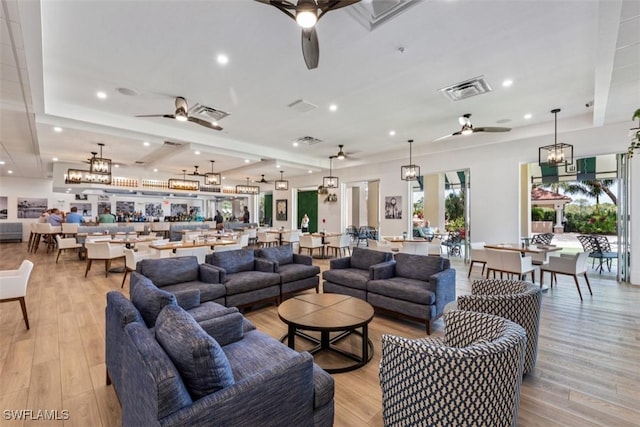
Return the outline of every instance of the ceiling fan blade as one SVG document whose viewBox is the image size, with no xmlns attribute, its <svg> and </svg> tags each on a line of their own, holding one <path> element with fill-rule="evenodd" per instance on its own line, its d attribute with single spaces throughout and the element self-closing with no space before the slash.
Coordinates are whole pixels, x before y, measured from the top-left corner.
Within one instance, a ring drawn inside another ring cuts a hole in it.
<svg viewBox="0 0 640 427">
<path fill-rule="evenodd" d="M 481 127 L 479 128 L 474 128 L 474 132 L 507 132 L 511 130 L 511 128 L 503 127 Z"/>
<path fill-rule="evenodd" d="M 440 137 L 434 140 L 434 141 L 438 141 L 446 139 L 456 135 L 459 135 L 460 133 L 461 132 L 457 132 L 452 134 L 451 134 Z"/>
<path fill-rule="evenodd" d="M 317 0 L 318 9 L 319 7 L 323 14 L 329 11 L 334 10 L 348 6 L 360 2 L 360 0 Z"/>
<path fill-rule="evenodd" d="M 188 121 L 192 122 L 211 129 L 221 131 L 223 128 L 208 121 L 197 118 L 198 117 L 188 116 Z"/>
<path fill-rule="evenodd" d="M 137 115 L 134 117 L 143 117 L 141 118 L 148 117 L 159 117 L 175 119 L 175 115 L 162 114 L 159 114 L 155 115 Z"/>
<path fill-rule="evenodd" d="M 310 29 L 302 29 L 302 50 L 305 62 L 308 69 L 313 69 L 317 68 L 319 60 L 319 44 L 317 34 L 315 27 Z"/>
</svg>

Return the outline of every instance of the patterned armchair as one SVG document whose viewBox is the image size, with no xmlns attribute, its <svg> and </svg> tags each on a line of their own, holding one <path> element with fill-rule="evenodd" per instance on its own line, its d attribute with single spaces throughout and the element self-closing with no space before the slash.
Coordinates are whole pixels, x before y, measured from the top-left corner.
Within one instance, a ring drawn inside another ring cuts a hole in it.
<svg viewBox="0 0 640 427">
<path fill-rule="evenodd" d="M 470 311 L 452 311 L 445 314 L 446 338 L 427 338 L 414 340 L 390 335 L 382 335 L 382 356 L 379 376 L 382 390 L 383 417 L 385 426 L 516 426 L 526 339 L 526 333 L 522 327 L 504 318 Z"/>
<path fill-rule="evenodd" d="M 529 373 L 535 366 L 537 355 L 537 348 L 541 309 L 541 292 L 539 287 L 527 282 L 511 280 L 477 280 L 472 283 L 472 295 L 458 296 L 457 303 L 457 309 L 485 313 L 503 317 L 516 323 L 523 327 L 527 334 L 527 345 L 523 373 Z"/>
</svg>

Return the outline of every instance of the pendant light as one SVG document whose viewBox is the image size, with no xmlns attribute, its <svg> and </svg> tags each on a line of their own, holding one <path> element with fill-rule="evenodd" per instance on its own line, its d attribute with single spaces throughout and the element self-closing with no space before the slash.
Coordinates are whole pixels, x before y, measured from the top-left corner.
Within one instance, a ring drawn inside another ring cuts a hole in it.
<svg viewBox="0 0 640 427">
<path fill-rule="evenodd" d="M 236 193 L 239 194 L 259 194 L 260 192 L 260 187 L 258 186 L 253 186 L 249 184 L 250 179 L 248 176 L 246 179 L 248 184 L 244 185 L 236 185 Z"/>
<path fill-rule="evenodd" d="M 408 165 L 401 166 L 401 179 L 407 181 L 413 181 L 417 180 L 420 175 L 420 167 L 412 163 L 412 146 L 413 140 L 408 140 L 410 148 L 410 159 Z"/>
<path fill-rule="evenodd" d="M 107 159 L 102 157 L 102 147 L 106 144 L 102 143 L 98 143 L 100 150 L 100 157 L 96 159 L 96 154 L 92 152 L 93 156 L 90 160 L 90 172 L 96 174 L 100 174 L 111 175 L 111 159 Z"/>
<path fill-rule="evenodd" d="M 275 190 L 279 190 L 281 191 L 288 190 L 289 188 L 289 183 L 288 181 L 283 179 L 283 171 L 280 171 L 281 176 L 280 179 L 275 181 Z"/>
<path fill-rule="evenodd" d="M 567 166 L 573 164 L 573 146 L 569 144 L 557 142 L 557 115 L 561 110 L 559 108 L 551 110 L 554 115 L 554 120 L 555 124 L 554 131 L 554 145 L 539 147 L 539 165 L 542 167 L 552 167 Z"/>
<path fill-rule="evenodd" d="M 328 176 L 323 177 L 323 187 L 328 188 L 338 188 L 339 182 L 339 178 L 335 176 L 332 175 L 332 161 L 335 156 L 331 156 L 329 157 L 330 161 L 330 175 Z"/>
<path fill-rule="evenodd" d="M 215 160 L 210 160 L 211 164 L 211 172 L 209 173 L 205 173 L 205 185 L 221 185 L 221 174 L 219 173 L 214 173 L 213 170 Z"/>
</svg>

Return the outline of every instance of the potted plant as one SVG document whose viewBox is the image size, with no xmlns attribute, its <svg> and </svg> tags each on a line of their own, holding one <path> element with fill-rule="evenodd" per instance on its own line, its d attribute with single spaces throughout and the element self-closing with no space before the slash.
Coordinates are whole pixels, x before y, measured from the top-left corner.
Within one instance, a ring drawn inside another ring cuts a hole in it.
<svg viewBox="0 0 640 427">
<path fill-rule="evenodd" d="M 628 153 L 629 157 L 633 157 L 635 150 L 640 149 L 640 108 L 635 111 L 632 120 L 638 119 L 639 123 L 639 127 L 631 128 L 629 135 L 631 139 L 630 145 L 628 149 Z"/>
</svg>

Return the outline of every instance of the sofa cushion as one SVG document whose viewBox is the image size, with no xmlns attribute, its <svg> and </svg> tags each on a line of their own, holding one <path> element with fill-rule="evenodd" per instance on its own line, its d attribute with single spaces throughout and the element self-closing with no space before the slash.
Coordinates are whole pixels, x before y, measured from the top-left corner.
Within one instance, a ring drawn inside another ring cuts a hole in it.
<svg viewBox="0 0 640 427">
<path fill-rule="evenodd" d="M 392 277 L 394 278 L 379 280 L 372 280 L 367 283 L 367 288 L 368 292 L 374 293 L 387 296 L 396 299 L 413 302 L 418 304 L 427 305 L 435 304 L 436 300 L 436 296 L 429 288 L 429 283 L 424 281 L 403 277 Z"/>
<path fill-rule="evenodd" d="M 396 275 L 399 276 L 419 280 L 428 281 L 432 275 L 443 270 L 444 268 L 444 258 L 435 256 L 427 256 L 398 253 L 396 256 Z"/>
<path fill-rule="evenodd" d="M 139 261 L 137 271 L 151 279 L 154 284 L 159 287 L 185 282 L 196 281 L 199 279 L 199 265 L 196 256 L 189 256 L 185 257 L 166 258 L 156 259 L 147 259 Z"/>
<path fill-rule="evenodd" d="M 390 253 L 355 247 L 353 250 L 350 262 L 352 268 L 368 270 L 370 266 L 383 262 L 392 260 L 392 254 Z"/>
<path fill-rule="evenodd" d="M 156 338 L 176 366 L 189 392 L 194 400 L 205 396 L 235 383 L 229 362 L 220 345 L 200 327 L 194 319 L 186 312 L 177 306 L 168 306 L 163 309 L 158 317 L 155 330 Z"/>
<path fill-rule="evenodd" d="M 265 288 L 275 285 L 279 285 L 281 279 L 279 274 L 275 273 L 270 273 L 255 271 L 245 271 L 227 276 L 227 280 L 224 285 L 226 288 L 227 295 L 233 295 L 248 292 Z"/>
<path fill-rule="evenodd" d="M 254 270 L 254 253 L 252 249 L 244 249 L 240 250 L 221 252 L 215 252 L 207 256 L 205 261 L 208 263 L 224 269 L 227 274 L 231 274 L 246 271 L 250 271 Z"/>
<path fill-rule="evenodd" d="M 256 256 L 270 260 L 278 262 L 279 266 L 287 265 L 293 263 L 293 258 L 292 245 L 281 245 L 268 248 L 263 248 L 256 251 Z"/>
<path fill-rule="evenodd" d="M 291 263 L 292 264 L 280 265 L 277 273 L 280 275 L 282 283 L 288 283 L 299 280 L 304 279 L 318 275 L 320 272 L 320 268 L 317 266 L 310 266 L 301 264 L 297 264 Z"/>
<path fill-rule="evenodd" d="M 176 298 L 172 293 L 160 289 L 148 278 L 139 274 L 134 272 L 131 276 L 131 290 L 130 295 L 132 304 L 137 308 L 146 324 L 150 328 L 154 327 L 157 318 L 162 309 L 168 305 L 177 305 Z"/>
<path fill-rule="evenodd" d="M 171 292 L 176 292 L 186 290 L 191 290 L 198 289 L 200 292 L 200 300 L 201 302 L 213 301 L 220 298 L 224 298 L 226 291 L 224 285 L 220 284 L 211 284 L 198 281 L 194 281 L 192 282 L 188 282 L 171 285 L 166 285 L 161 289 Z"/>
<path fill-rule="evenodd" d="M 329 270 L 323 271 L 323 279 L 330 282 L 344 286 L 357 289 L 366 290 L 367 282 L 369 279 L 369 271 L 360 269 L 350 268 L 345 269 Z"/>
</svg>

